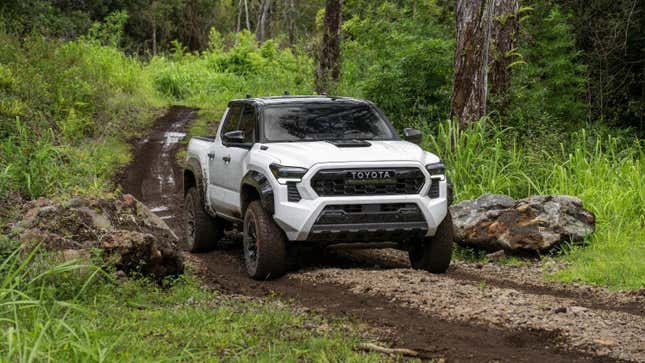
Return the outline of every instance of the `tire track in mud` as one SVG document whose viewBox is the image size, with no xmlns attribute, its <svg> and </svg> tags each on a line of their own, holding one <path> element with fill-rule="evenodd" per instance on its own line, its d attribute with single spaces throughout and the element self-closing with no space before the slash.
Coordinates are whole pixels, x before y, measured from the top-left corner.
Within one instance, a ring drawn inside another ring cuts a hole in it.
<svg viewBox="0 0 645 363">
<path fill-rule="evenodd" d="M 145 138 L 133 141 L 134 157 L 132 162 L 121 175 L 120 182 L 124 192 L 131 194 L 147 206 L 164 220 L 176 233 L 181 230 L 183 222 L 183 197 L 182 193 L 183 171 L 176 161 L 176 154 L 182 147 L 181 141 L 185 136 L 186 125 L 196 116 L 196 109 L 182 106 L 173 106 L 162 116 L 155 120 L 153 127 Z"/>
<path fill-rule="evenodd" d="M 473 288 L 486 284 L 492 289 L 484 301 L 488 304 L 505 303 L 495 297 L 495 293 L 510 294 L 511 299 L 526 301 L 540 300 L 548 304 L 574 304 L 589 310 L 593 320 L 595 313 L 609 320 L 601 323 L 626 327 L 625 334 L 631 334 L 629 342 L 634 342 L 633 323 L 620 320 L 626 316 L 638 323 L 643 315 L 642 294 L 633 296 L 600 290 L 588 292 L 547 284 L 540 281 L 515 283 L 502 275 L 509 272 L 494 273 L 462 262 L 451 268 L 447 275 L 432 275 L 409 269 L 406 259 L 398 252 L 332 252 L 315 261 L 306 261 L 304 269 L 273 281 L 257 282 L 247 277 L 240 259 L 239 243 L 232 239 L 217 250 L 207 254 L 185 254 L 205 286 L 229 293 L 259 297 L 276 296 L 333 317 L 346 317 L 366 323 L 394 346 L 414 349 L 427 359 L 444 358 L 449 361 L 560 362 L 591 362 L 638 361 L 645 350 L 608 340 L 597 346 L 586 344 L 577 344 L 565 330 L 539 328 L 539 324 L 499 323 L 493 319 L 482 319 L 468 309 L 473 300 L 464 295 L 447 301 L 448 305 L 438 305 L 429 292 L 447 295 L 454 291 L 458 294 L 475 294 Z M 149 135 L 134 144 L 135 158 L 121 178 L 123 190 L 134 195 L 164 218 L 178 235 L 182 235 L 182 171 L 176 160 L 176 153 L 182 146 L 178 141 L 195 114 L 195 110 L 187 107 L 171 107 L 167 114 L 157 119 Z M 417 294 L 427 300 L 420 303 L 413 298 Z M 547 319 L 554 314 L 550 311 L 540 318 Z M 414 281 L 425 286 L 412 288 Z M 522 274 L 521 270 L 510 273 Z"/>
</svg>

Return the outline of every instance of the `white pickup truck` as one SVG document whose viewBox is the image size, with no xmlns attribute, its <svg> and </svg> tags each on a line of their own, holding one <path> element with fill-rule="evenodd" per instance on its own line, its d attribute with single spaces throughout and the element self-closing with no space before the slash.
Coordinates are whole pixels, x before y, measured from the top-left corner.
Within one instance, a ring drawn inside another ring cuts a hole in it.
<svg viewBox="0 0 645 363">
<path fill-rule="evenodd" d="M 304 245 L 324 247 L 339 245 L 367 248 L 394 247 L 407 250 L 413 267 L 436 273 L 446 272 L 451 260 L 453 237 L 452 224 L 448 208 L 451 198 L 451 189 L 440 158 L 416 145 L 423 138 L 419 130 L 405 129 L 403 141 L 381 110 L 369 101 L 343 97 L 313 96 L 281 96 L 232 100 L 222 118 L 216 135 L 211 137 L 192 137 L 188 147 L 184 183 L 187 240 L 192 251 L 205 251 L 215 247 L 227 228 L 234 226 L 243 231 L 243 255 L 248 275 L 255 279 L 275 278 L 285 273 L 291 250 Z"/>
</svg>

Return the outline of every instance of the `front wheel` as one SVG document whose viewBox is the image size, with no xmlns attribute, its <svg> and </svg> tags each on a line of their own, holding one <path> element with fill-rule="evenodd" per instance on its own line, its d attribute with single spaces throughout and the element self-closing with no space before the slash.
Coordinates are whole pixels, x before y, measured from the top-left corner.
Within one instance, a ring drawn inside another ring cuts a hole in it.
<svg viewBox="0 0 645 363">
<path fill-rule="evenodd" d="M 259 201 L 254 201 L 249 204 L 245 214 L 243 230 L 243 255 L 248 275 L 252 278 L 258 280 L 262 280 L 276 278 L 281 276 L 286 272 L 287 264 L 287 258 L 286 237 L 283 232 L 273 219 L 264 209 Z"/>
<path fill-rule="evenodd" d="M 453 224 L 449 211 L 447 215 L 438 227 L 434 237 L 425 238 L 422 242 L 418 242 L 411 245 L 409 249 L 409 255 L 411 266 L 415 269 L 421 269 L 426 270 L 432 273 L 444 273 L 448 268 L 450 264 L 452 255 L 452 248 L 454 236 Z"/>
</svg>

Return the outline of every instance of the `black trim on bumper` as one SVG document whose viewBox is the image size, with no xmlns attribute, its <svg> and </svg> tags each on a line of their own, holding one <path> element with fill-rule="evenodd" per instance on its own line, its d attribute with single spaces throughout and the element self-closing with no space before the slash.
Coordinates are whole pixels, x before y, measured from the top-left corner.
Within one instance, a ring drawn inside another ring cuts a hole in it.
<svg viewBox="0 0 645 363">
<path fill-rule="evenodd" d="M 399 241 L 425 235 L 428 228 L 424 215 L 415 203 L 390 203 L 388 204 L 365 204 L 331 205 L 325 207 L 318 217 L 309 234 L 309 240 L 325 241 Z"/>
<path fill-rule="evenodd" d="M 354 242 L 358 243 L 363 242 L 397 242 L 401 243 L 423 239 L 426 233 L 426 229 L 410 230 L 404 230 L 397 229 L 389 231 L 382 230 L 376 231 L 344 232 L 318 231 L 311 231 L 306 241 L 319 242 L 323 242 L 329 245 L 336 243 L 349 243 Z"/>
</svg>

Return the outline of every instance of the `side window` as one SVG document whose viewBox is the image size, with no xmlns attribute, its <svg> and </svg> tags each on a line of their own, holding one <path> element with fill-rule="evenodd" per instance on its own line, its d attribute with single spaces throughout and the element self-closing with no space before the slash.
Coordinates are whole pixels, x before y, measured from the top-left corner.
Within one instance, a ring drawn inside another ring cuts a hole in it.
<svg viewBox="0 0 645 363">
<path fill-rule="evenodd" d="M 244 107 L 240 121 L 239 129 L 245 131 L 245 143 L 255 143 L 256 121 L 256 115 L 255 108 L 249 104 Z"/>
<path fill-rule="evenodd" d="M 238 104 L 234 104 L 229 107 L 229 112 L 228 112 L 226 120 L 224 121 L 224 125 L 222 129 L 222 135 L 227 132 L 232 131 L 238 130 L 238 124 L 240 116 L 242 109 L 242 105 Z"/>
</svg>

